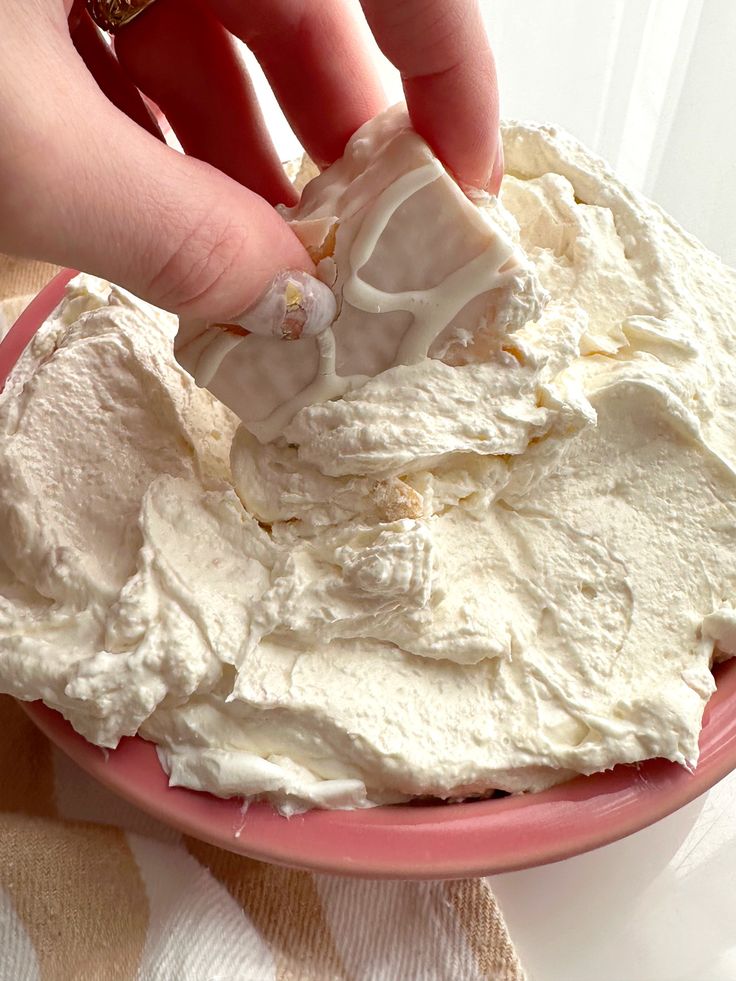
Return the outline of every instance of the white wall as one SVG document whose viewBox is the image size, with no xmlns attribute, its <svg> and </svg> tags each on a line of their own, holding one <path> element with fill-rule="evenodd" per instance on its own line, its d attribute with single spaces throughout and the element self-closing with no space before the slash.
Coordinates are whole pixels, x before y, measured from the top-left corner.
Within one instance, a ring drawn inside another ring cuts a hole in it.
<svg viewBox="0 0 736 981">
<path fill-rule="evenodd" d="M 551 120 L 558 122 L 610 160 L 620 174 L 657 201 L 733 266 L 736 261 L 736 2 L 728 0 L 484 0 L 484 13 L 498 60 L 503 113 L 515 117 Z"/>
</svg>

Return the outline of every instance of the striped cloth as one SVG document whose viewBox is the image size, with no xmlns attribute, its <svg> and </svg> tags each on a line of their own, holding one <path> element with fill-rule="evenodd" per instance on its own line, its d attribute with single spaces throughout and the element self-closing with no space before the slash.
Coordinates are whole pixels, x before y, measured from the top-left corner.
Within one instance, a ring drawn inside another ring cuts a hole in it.
<svg viewBox="0 0 736 981">
<path fill-rule="evenodd" d="M 171 830 L 102 788 L 46 740 L 9 696 L 0 696 L 0 981 L 398 981 L 523 981 L 524 975 L 487 880 L 419 883 L 353 880 L 286 869 L 236 856 Z M 0 338 L 33 293 L 56 272 L 53 267 L 0 257 Z"/>
</svg>

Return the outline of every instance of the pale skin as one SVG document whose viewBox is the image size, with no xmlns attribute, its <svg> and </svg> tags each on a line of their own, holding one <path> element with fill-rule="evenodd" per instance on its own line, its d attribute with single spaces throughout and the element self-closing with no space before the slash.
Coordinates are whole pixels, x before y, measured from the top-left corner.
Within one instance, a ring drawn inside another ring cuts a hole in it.
<svg viewBox="0 0 736 981">
<path fill-rule="evenodd" d="M 98 274 L 165 308 L 187 316 L 226 320 L 252 305 L 279 271 L 293 268 L 313 272 L 311 259 L 272 205 L 296 200 L 263 122 L 248 79 L 235 52 L 234 37 L 242 38 L 258 58 L 286 115 L 307 152 L 323 167 L 338 158 L 352 132 L 387 105 L 364 39 L 360 8 L 349 0 L 158 0 L 116 36 L 117 65 L 111 66 L 73 0 L 1 0 L 0 13 L 0 251 L 42 259 Z M 474 0 L 362 0 L 363 13 L 379 46 L 400 71 L 412 122 L 461 184 L 497 191 L 504 170 L 498 132 L 498 96 L 494 61 Z M 136 86 L 161 107 L 188 155 L 180 155 L 150 133 Z M 103 95 L 103 73 L 112 69 L 119 96 L 133 120 Z"/>
</svg>

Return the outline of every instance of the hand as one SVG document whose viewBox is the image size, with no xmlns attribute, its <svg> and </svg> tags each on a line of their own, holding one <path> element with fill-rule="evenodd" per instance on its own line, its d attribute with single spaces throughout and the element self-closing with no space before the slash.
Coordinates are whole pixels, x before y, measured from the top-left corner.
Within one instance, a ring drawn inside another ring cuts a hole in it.
<svg viewBox="0 0 736 981">
<path fill-rule="evenodd" d="M 233 35 L 244 40 L 259 60 L 288 119 L 309 154 L 323 167 L 338 157 L 353 132 L 386 104 L 349 0 L 158 0 L 116 35 L 116 64 L 84 13 L 67 21 L 73 0 L 1 0 L 0 21 L 3 52 L 0 69 L 0 249 L 68 265 L 103 276 L 162 307 L 190 316 L 226 320 L 251 306 L 281 269 L 314 271 L 309 256 L 272 206 L 295 198 L 270 140 L 248 79 L 238 59 Z M 494 61 L 473 0 L 363 0 L 364 13 L 380 47 L 401 72 L 412 122 L 462 184 L 498 189 L 503 166 L 498 135 L 498 103 Z M 182 156 L 155 137 L 135 86 L 160 106 L 188 155 Z M 128 116 L 105 97 L 115 84 Z M 84 61 L 101 77 L 99 86 Z"/>
</svg>

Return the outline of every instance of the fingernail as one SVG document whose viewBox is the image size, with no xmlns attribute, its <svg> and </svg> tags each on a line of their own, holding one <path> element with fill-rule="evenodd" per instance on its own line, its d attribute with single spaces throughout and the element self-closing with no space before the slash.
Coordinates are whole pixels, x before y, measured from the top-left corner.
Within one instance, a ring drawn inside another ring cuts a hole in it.
<svg viewBox="0 0 736 981">
<path fill-rule="evenodd" d="M 319 334 L 329 326 L 335 318 L 337 310 L 335 297 L 331 289 L 319 280 L 300 270 L 288 270 L 278 274 L 264 293 L 252 306 L 231 321 L 250 333 L 287 340 L 294 340 Z"/>
</svg>

